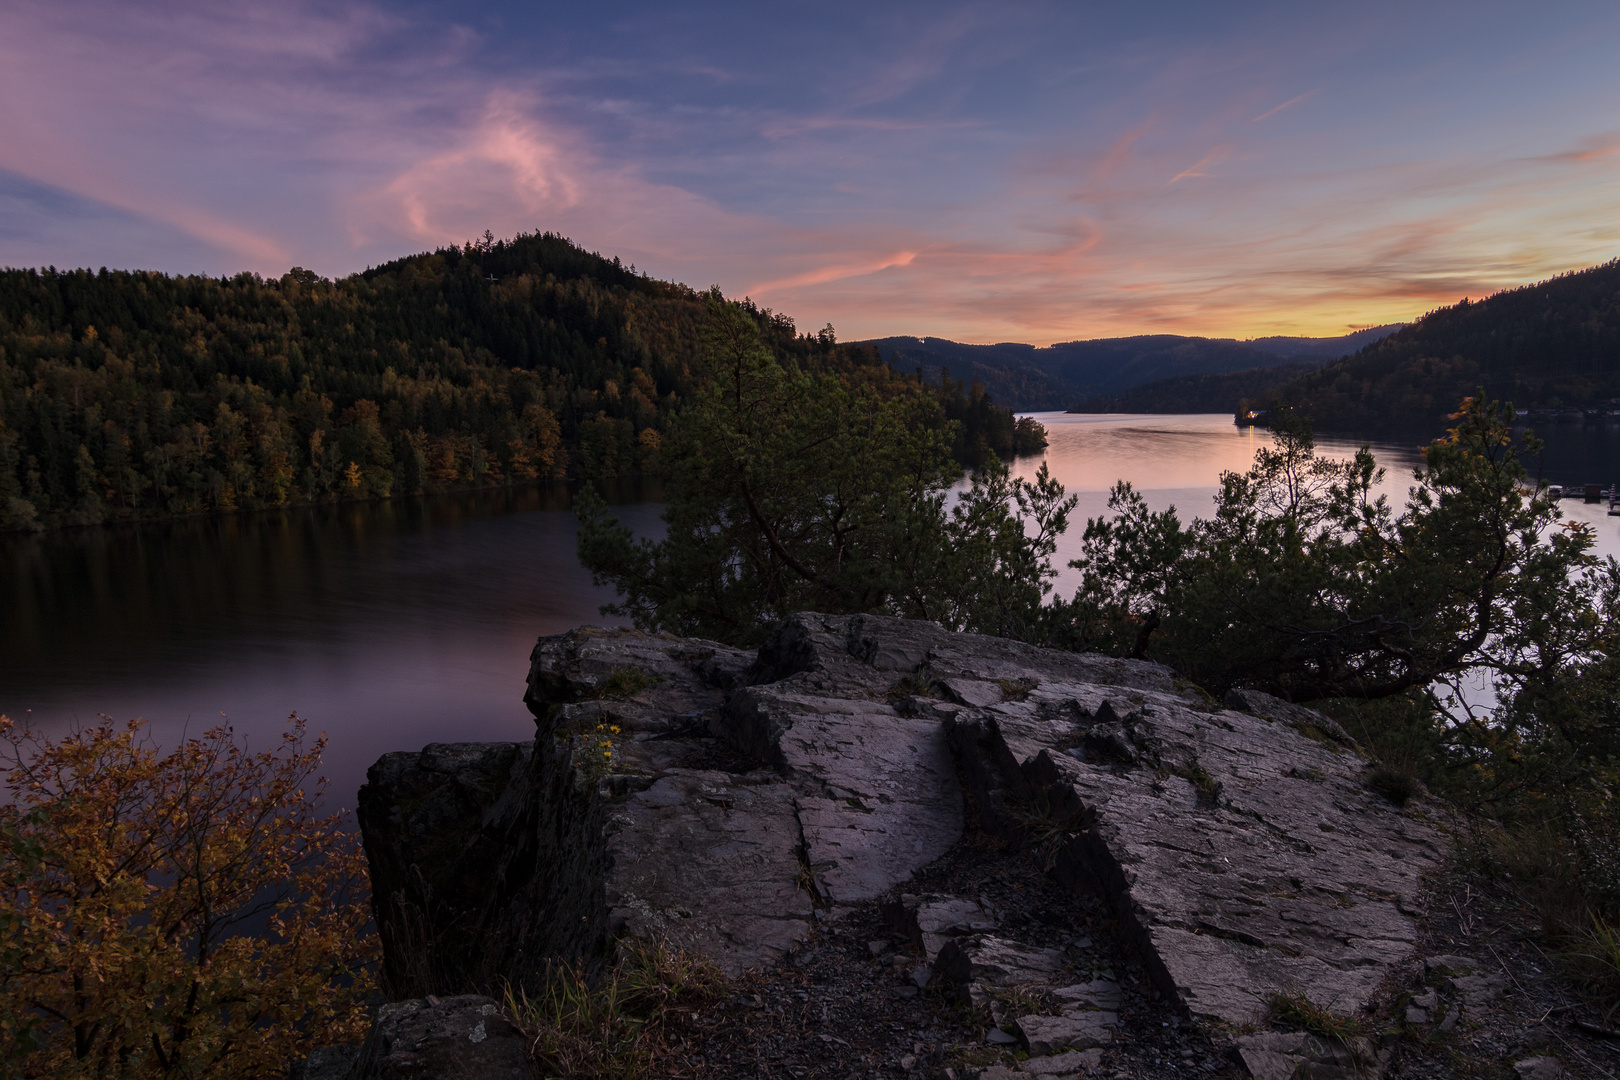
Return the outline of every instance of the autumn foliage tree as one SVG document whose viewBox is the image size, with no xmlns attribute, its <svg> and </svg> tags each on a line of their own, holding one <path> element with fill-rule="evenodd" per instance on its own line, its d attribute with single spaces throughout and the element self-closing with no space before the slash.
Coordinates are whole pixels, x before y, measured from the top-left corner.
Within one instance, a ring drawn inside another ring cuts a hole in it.
<svg viewBox="0 0 1620 1080">
<path fill-rule="evenodd" d="M 264 1077 L 281 1075 L 301 1044 L 355 1040 L 363 1033 L 365 1001 L 374 984 L 375 937 L 365 932 L 369 913 L 359 845 L 338 816 L 319 813 L 317 769 L 325 736 L 305 745 L 305 722 L 294 716 L 275 750 L 249 752 L 228 726 L 218 726 L 163 753 L 146 739 L 141 721 L 119 726 L 108 720 L 55 741 L 19 729 L 0 716 L 0 736 L 10 753 L 6 803 L 0 815 L 0 1054 L 8 1077 Z"/>
</svg>

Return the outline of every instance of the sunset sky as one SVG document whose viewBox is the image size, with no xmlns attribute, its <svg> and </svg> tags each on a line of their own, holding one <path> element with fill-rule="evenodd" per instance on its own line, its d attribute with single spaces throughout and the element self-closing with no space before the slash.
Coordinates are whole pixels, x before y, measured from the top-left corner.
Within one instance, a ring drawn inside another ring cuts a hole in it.
<svg viewBox="0 0 1620 1080">
<path fill-rule="evenodd" d="M 843 339 L 899 334 L 1036 343 L 1146 332 L 1223 335 L 1335 334 L 1620 256 L 1620 5 L 1609 2 L 1327 3 L 463 3 L 170 3 L 7 0 L 0 16 L 0 263 L 277 275 L 296 264 L 333 276 L 484 232 L 556 231 L 656 276 L 747 295 L 813 329 L 831 321 Z"/>
</svg>

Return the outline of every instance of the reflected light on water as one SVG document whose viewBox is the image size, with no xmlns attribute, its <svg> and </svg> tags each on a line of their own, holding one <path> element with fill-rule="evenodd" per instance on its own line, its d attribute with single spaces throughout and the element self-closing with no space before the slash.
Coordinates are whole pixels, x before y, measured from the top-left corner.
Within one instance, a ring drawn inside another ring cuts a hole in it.
<svg viewBox="0 0 1620 1080">
<path fill-rule="evenodd" d="M 349 805 L 369 763 L 386 750 L 418 749 L 427 742 L 517 739 L 532 736 L 533 722 L 522 702 L 529 653 L 537 636 L 610 620 L 597 613 L 612 593 L 594 585 L 574 557 L 575 522 L 565 492 L 529 490 L 386 502 L 0 538 L 0 607 L 9 614 L 0 630 L 0 712 L 54 735 L 106 713 L 119 721 L 143 716 L 161 746 L 213 725 L 223 713 L 260 748 L 274 744 L 286 715 L 296 710 L 332 739 L 325 759 L 335 801 Z M 620 505 L 622 519 L 644 533 L 658 528 L 656 503 Z"/>
<path fill-rule="evenodd" d="M 522 739 L 533 733 L 532 719 L 521 702 L 530 651 L 537 636 L 610 621 L 597 612 L 611 597 L 575 561 L 576 524 L 564 490 L 482 493 L 0 538 L 0 711 L 53 735 L 105 712 L 119 721 L 144 716 L 161 745 L 202 730 L 226 714 L 259 748 L 274 744 L 286 715 L 295 710 L 331 736 L 326 768 L 335 802 L 350 806 L 367 766 L 385 751 L 417 749 L 428 742 Z M 1065 565 L 1077 556 L 1085 520 L 1105 514 L 1110 485 L 1129 478 L 1155 511 L 1175 505 L 1184 519 L 1210 514 L 1222 471 L 1245 471 L 1269 433 L 1233 425 L 1230 416 L 1094 416 L 1036 413 L 1050 435 L 1046 454 L 1014 463 L 1015 474 L 1030 477 L 1044 460 L 1079 501 L 1070 531 L 1058 544 L 1059 590 L 1072 593 L 1078 576 Z M 1595 480 L 1615 463 L 1620 429 L 1549 434 L 1548 478 L 1570 484 Z M 1393 504 L 1403 504 L 1422 438 L 1374 444 Z M 656 492 L 626 488 L 615 500 L 620 519 L 644 536 L 661 532 Z M 1620 555 L 1620 518 L 1607 518 L 1606 506 L 1564 500 L 1565 516 L 1594 524 L 1600 553 Z M 1349 457 L 1360 443 L 1324 437 L 1321 452 Z"/>
<path fill-rule="evenodd" d="M 1030 413 L 1048 430 L 1048 445 L 1044 455 L 1016 460 L 1012 467 L 1015 475 L 1031 479 L 1044 461 L 1069 492 L 1080 496 L 1067 534 L 1060 539 L 1054 563 L 1061 571 L 1055 587 L 1067 595 L 1078 585 L 1078 574 L 1066 565 L 1080 555 L 1080 540 L 1087 518 L 1107 516 L 1108 491 L 1117 480 L 1129 480 L 1154 512 L 1175 506 L 1183 522 L 1212 514 L 1222 472 L 1246 472 L 1257 449 L 1272 442 L 1266 429 L 1234 426 L 1231 414 L 1153 415 Z M 1620 474 L 1620 428 L 1577 428 L 1549 428 L 1541 433 L 1548 443 L 1543 461 L 1528 463 L 1533 473 L 1540 466 L 1549 481 L 1572 484 L 1595 482 L 1609 472 Z M 1387 474 L 1379 490 L 1397 511 L 1404 505 L 1427 438 L 1419 432 L 1406 441 L 1388 438 L 1366 442 Z M 1560 505 L 1565 518 L 1593 526 L 1598 555 L 1620 557 L 1620 517 L 1608 517 L 1606 505 L 1565 498 Z M 1318 454 L 1338 458 L 1351 458 L 1365 441 L 1324 434 L 1317 439 Z"/>
</svg>

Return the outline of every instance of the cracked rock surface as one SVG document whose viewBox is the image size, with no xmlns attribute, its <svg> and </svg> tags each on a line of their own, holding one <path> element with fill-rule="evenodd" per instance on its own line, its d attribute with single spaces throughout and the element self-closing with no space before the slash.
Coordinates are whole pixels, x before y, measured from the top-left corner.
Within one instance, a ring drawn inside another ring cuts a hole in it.
<svg viewBox="0 0 1620 1080">
<path fill-rule="evenodd" d="M 1038 1059 L 1077 1054 L 1081 1073 L 1116 1036 L 1117 984 L 1060 979 L 1066 953 L 1000 937 L 996 913 L 973 894 L 902 893 L 905 885 L 963 840 L 967 800 L 988 837 L 1029 846 L 1060 883 L 1104 899 L 1164 998 L 1185 1018 L 1228 1025 L 1263 1024 L 1274 993 L 1298 994 L 1340 1014 L 1364 1009 L 1418 940 L 1413 910 L 1424 875 L 1440 866 L 1446 849 L 1422 802 L 1401 810 L 1365 787 L 1366 762 L 1333 722 L 1309 710 L 1244 691 L 1221 706 L 1181 690 L 1160 665 L 1053 651 L 889 617 L 797 615 L 787 619 L 757 653 L 637 631 L 586 629 L 540 640 L 534 651 L 527 698 L 540 732 L 529 760 L 575 770 L 580 799 L 606 804 L 603 932 L 663 936 L 714 959 L 728 974 L 763 970 L 806 947 L 822 924 L 880 900 L 885 922 L 923 961 L 904 975 L 915 989 L 958 984 L 977 1001 L 990 989 L 1041 982 L 1052 994 L 1051 1007 L 998 1025 Z M 413 815 L 444 803 L 423 768 L 396 754 L 385 777 L 410 777 L 410 799 L 391 804 L 380 788 L 372 797 L 375 832 L 411 836 Z M 507 835 L 510 798 L 479 788 L 480 834 Z M 579 767 L 606 736 L 614 765 L 604 776 Z M 1492 990 L 1457 983 L 1462 998 Z M 409 864 L 413 848 L 389 857 Z"/>
<path fill-rule="evenodd" d="M 626 772 L 657 778 L 617 809 L 608 892 L 628 927 L 698 925 L 688 935 L 732 972 L 774 959 L 804 936 L 813 909 L 874 898 L 939 857 L 962 835 L 962 798 L 953 748 L 991 829 L 1043 831 L 1059 876 L 1108 894 L 1167 991 L 1195 1018 L 1242 1024 L 1262 1021 L 1274 992 L 1298 993 L 1335 1012 L 1351 1013 L 1368 1004 L 1388 970 L 1410 955 L 1416 938 L 1410 904 L 1446 849 L 1422 811 L 1400 811 L 1363 784 L 1364 761 L 1336 725 L 1322 715 L 1250 691 L 1234 692 L 1226 709 L 1177 690 L 1167 671 L 1153 664 L 1057 652 L 896 619 L 807 615 L 791 617 L 756 655 L 624 631 L 578 633 L 541 642 L 530 681 L 557 700 L 586 698 L 616 665 L 634 664 L 663 680 L 611 708 L 637 736 L 624 755 Z M 973 913 L 918 907 L 908 931 L 945 972 L 999 965 L 994 938 L 944 941 L 950 923 L 973 924 Z M 681 758 L 730 753 L 752 771 L 731 778 L 729 800 L 702 791 L 725 778 L 683 769 Z"/>
</svg>

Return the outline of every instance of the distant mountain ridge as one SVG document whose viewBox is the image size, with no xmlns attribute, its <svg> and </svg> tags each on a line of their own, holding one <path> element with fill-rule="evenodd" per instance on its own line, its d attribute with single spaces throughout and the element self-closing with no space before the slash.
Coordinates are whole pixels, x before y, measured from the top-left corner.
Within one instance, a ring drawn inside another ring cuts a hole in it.
<svg viewBox="0 0 1620 1080">
<path fill-rule="evenodd" d="M 982 382 L 990 395 L 1020 411 L 1066 409 L 1086 399 L 1117 394 L 1167 378 L 1212 375 L 1289 366 L 1282 378 L 1298 375 L 1301 363 L 1315 367 L 1352 352 L 1401 328 L 1399 323 L 1330 338 L 1266 337 L 1245 341 L 1174 335 L 1153 335 L 1073 341 L 1042 347 L 1018 343 L 971 345 L 939 338 L 889 337 L 857 343 L 876 347 L 884 361 L 900 372 L 920 370 L 935 383 L 945 374 L 957 379 Z M 1264 385 L 1252 379 L 1242 384 L 1246 392 Z"/>
<path fill-rule="evenodd" d="M 1423 427 L 1438 433 L 1460 399 L 1482 385 L 1487 395 L 1529 410 L 1609 410 L 1620 397 L 1620 258 L 1594 267 L 1435 310 L 1396 333 L 1361 348 L 1358 352 L 1278 385 L 1250 402 L 1233 402 L 1233 408 L 1261 407 L 1282 400 L 1312 417 L 1318 429 L 1367 432 Z"/>
</svg>

